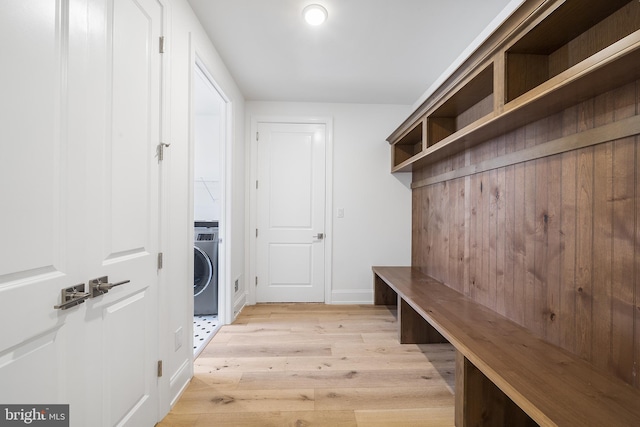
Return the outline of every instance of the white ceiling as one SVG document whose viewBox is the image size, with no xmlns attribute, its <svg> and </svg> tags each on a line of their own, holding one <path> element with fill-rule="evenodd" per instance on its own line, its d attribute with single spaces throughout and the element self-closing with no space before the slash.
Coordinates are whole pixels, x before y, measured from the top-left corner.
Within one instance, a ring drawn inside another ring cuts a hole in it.
<svg viewBox="0 0 640 427">
<path fill-rule="evenodd" d="M 508 4 L 511 0 L 188 0 L 247 100 L 317 102 L 414 104 Z M 319 27 L 307 26 L 302 17 L 302 8 L 311 3 L 322 4 L 329 12 L 327 23 Z"/>
</svg>

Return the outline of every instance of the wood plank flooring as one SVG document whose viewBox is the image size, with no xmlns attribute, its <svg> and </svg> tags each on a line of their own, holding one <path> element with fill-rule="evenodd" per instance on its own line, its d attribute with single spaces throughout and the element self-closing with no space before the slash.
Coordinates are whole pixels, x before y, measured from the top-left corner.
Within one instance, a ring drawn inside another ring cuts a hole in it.
<svg viewBox="0 0 640 427">
<path fill-rule="evenodd" d="M 398 343 L 396 313 L 383 306 L 303 304 L 260 304 L 245 307 L 234 324 L 223 327 L 195 362 L 195 374 L 190 384 L 172 410 L 158 427 L 248 426 L 385 426 L 454 426 L 454 385 L 455 351 L 450 344 L 415 345 Z"/>
</svg>

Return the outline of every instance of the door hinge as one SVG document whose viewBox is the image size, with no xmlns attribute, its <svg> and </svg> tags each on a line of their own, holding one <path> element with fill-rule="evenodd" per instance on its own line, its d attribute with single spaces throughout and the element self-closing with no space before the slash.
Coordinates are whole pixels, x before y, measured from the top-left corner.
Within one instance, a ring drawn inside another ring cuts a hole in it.
<svg viewBox="0 0 640 427">
<path fill-rule="evenodd" d="M 159 39 L 159 53 L 165 53 L 165 40 L 164 36 L 160 36 Z"/>
<path fill-rule="evenodd" d="M 259 132 L 256 132 L 256 141 L 259 141 Z"/>
<path fill-rule="evenodd" d="M 159 252 L 157 256 L 157 269 L 159 270 L 163 268 L 163 253 L 161 252 Z"/>
<path fill-rule="evenodd" d="M 255 280 L 255 286 L 258 286 L 258 278 L 256 275 Z"/>
<path fill-rule="evenodd" d="M 160 360 L 157 363 L 157 377 L 162 377 L 163 373 L 163 362 L 164 361 Z"/>
<path fill-rule="evenodd" d="M 257 227 L 256 230 L 256 232 L 255 235 L 257 239 L 259 233 Z"/>
<path fill-rule="evenodd" d="M 259 182 L 257 179 L 256 181 L 256 188 L 257 190 L 259 186 Z"/>
</svg>

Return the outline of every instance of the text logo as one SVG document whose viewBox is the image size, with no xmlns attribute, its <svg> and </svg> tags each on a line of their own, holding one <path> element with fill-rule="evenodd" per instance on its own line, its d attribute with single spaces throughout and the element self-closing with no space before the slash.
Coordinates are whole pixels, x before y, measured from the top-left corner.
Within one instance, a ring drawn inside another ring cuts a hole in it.
<svg viewBox="0 0 640 427">
<path fill-rule="evenodd" d="M 32 426 L 41 427 L 69 427 L 69 405 L 60 404 L 52 405 L 33 405 L 28 404 L 24 405 L 0 405 L 0 427 Z"/>
</svg>

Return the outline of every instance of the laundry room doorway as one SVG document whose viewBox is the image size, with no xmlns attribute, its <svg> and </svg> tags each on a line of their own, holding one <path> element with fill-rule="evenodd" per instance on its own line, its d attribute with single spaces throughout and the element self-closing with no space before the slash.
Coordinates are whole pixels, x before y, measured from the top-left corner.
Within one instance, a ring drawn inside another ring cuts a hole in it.
<svg viewBox="0 0 640 427">
<path fill-rule="evenodd" d="M 227 137 L 228 101 L 219 89 L 201 61 L 196 60 L 193 75 L 193 111 L 192 115 L 193 133 L 193 220 L 192 224 L 194 240 L 193 289 L 194 300 L 193 347 L 195 358 L 201 352 L 221 325 L 226 313 L 227 303 L 226 275 L 227 243 L 225 239 L 227 224 L 225 212 L 226 181 L 225 176 L 226 167 L 225 149 Z"/>
</svg>

